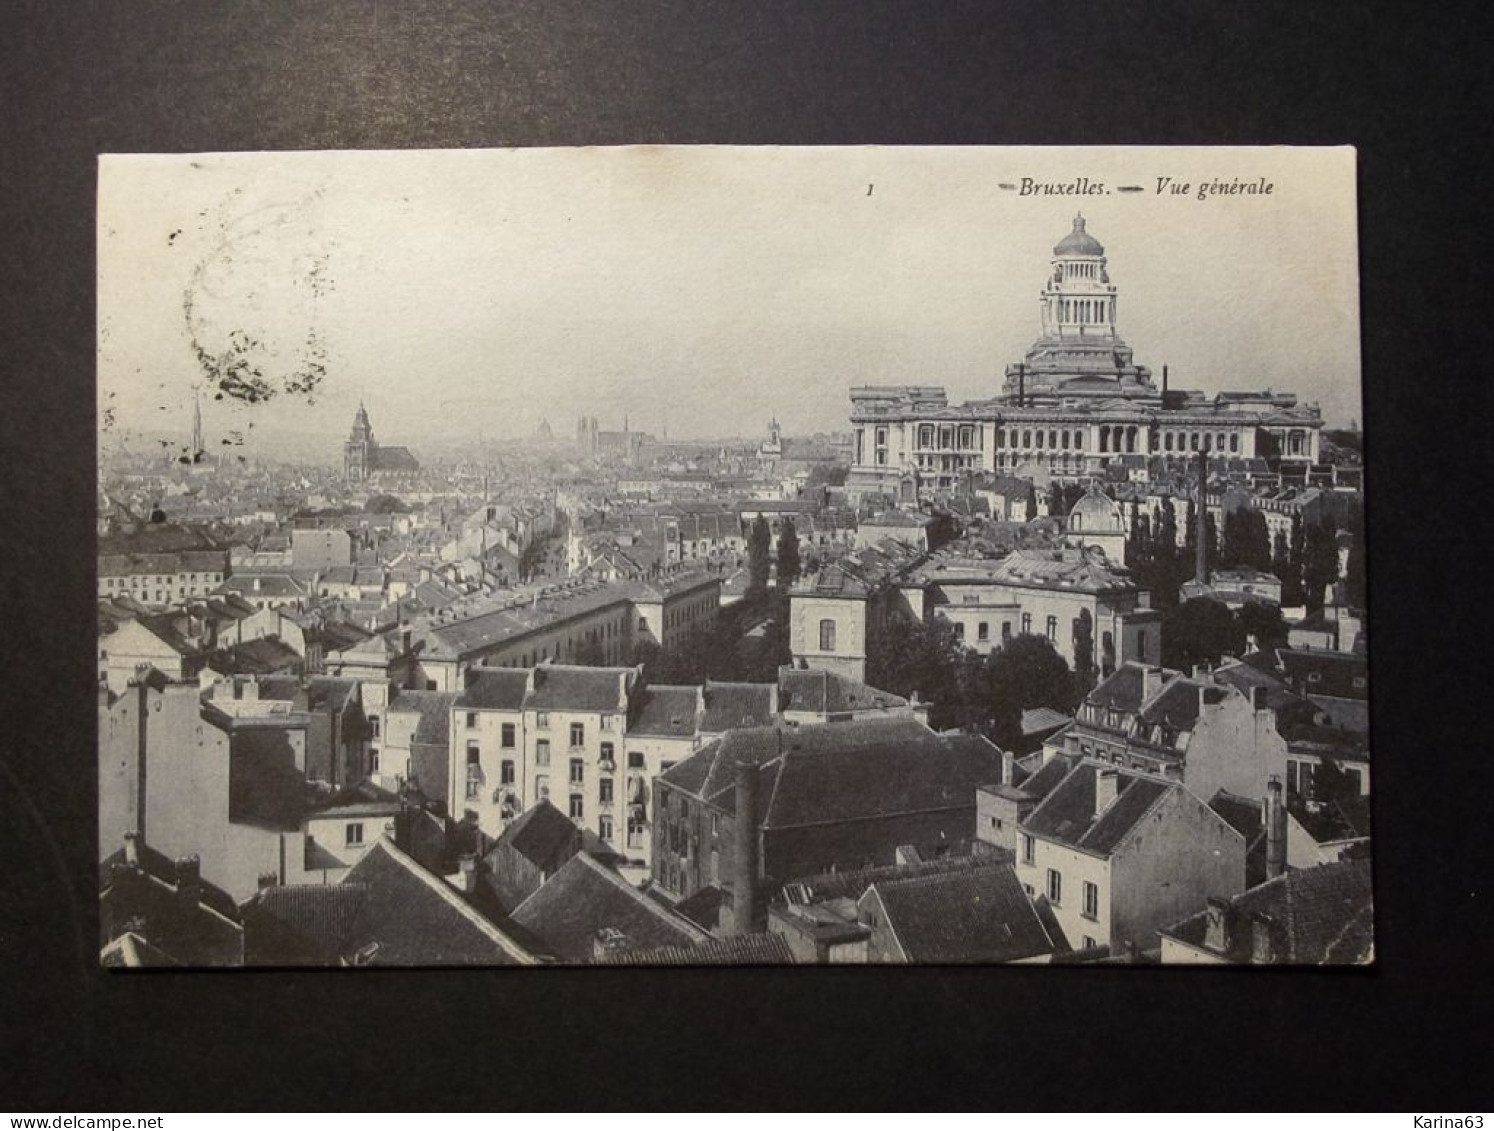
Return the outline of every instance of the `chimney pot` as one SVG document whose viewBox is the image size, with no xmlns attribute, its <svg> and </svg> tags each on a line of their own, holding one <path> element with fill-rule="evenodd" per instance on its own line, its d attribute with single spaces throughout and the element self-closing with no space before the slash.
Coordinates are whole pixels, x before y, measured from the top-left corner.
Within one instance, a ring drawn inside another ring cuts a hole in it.
<svg viewBox="0 0 1494 1131">
<path fill-rule="evenodd" d="M 138 867 L 140 863 L 139 848 L 139 834 L 133 830 L 124 834 L 124 853 L 126 863 L 132 867 Z"/>
<path fill-rule="evenodd" d="M 1272 879 L 1283 874 L 1286 869 L 1287 843 L 1287 813 L 1283 798 L 1282 784 L 1279 777 L 1272 775 L 1267 784 L 1264 816 L 1266 828 L 1266 878 Z"/>
<path fill-rule="evenodd" d="M 461 880 L 461 887 L 464 894 L 471 895 L 476 892 L 478 875 L 476 854 L 466 853 L 460 856 L 458 861 Z"/>
</svg>

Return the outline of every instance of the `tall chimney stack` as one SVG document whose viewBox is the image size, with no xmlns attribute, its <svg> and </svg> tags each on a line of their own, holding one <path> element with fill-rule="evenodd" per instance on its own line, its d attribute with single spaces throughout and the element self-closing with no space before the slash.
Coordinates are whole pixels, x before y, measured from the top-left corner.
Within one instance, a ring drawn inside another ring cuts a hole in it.
<svg viewBox="0 0 1494 1131">
<path fill-rule="evenodd" d="M 1205 453 L 1200 452 L 1198 456 L 1197 473 L 1197 495 L 1195 507 L 1196 548 L 1195 579 L 1201 584 L 1208 584 L 1207 552 L 1207 522 L 1208 516 L 1207 493 L 1207 459 Z"/>
<path fill-rule="evenodd" d="M 1104 813 L 1117 798 L 1119 791 L 1119 775 L 1115 769 L 1101 768 L 1096 770 L 1095 791 L 1095 814 L 1097 818 Z"/>
<path fill-rule="evenodd" d="M 1283 874 L 1286 868 L 1287 838 L 1286 810 L 1283 799 L 1281 782 L 1278 776 L 1273 775 L 1268 782 L 1265 803 L 1266 847 L 1266 878 L 1271 879 Z"/>
<path fill-rule="evenodd" d="M 1162 408 L 1165 410 L 1168 406 L 1168 398 L 1169 378 L 1168 367 L 1165 363 L 1162 368 Z"/>
<path fill-rule="evenodd" d="M 1021 408 L 1025 406 L 1025 364 L 1018 362 L 1019 389 L 1017 407 Z"/>
<path fill-rule="evenodd" d="M 757 764 L 746 757 L 739 757 L 734 766 L 735 806 L 733 837 L 733 934 L 752 933 L 757 911 L 758 850 L 758 831 L 756 821 L 756 805 L 758 770 Z"/>
</svg>

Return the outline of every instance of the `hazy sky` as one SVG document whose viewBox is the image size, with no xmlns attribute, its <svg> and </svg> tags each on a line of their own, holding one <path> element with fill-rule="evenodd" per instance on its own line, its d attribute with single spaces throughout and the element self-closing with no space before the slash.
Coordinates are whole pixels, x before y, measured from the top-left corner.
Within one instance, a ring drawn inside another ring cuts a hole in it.
<svg viewBox="0 0 1494 1131">
<path fill-rule="evenodd" d="M 108 437 L 187 427 L 193 390 L 202 390 L 207 433 L 345 435 L 361 396 L 381 442 L 419 445 L 431 436 L 530 435 L 545 416 L 558 435 L 571 435 L 578 413 L 679 438 L 758 433 L 774 413 L 790 433 L 846 428 L 849 386 L 866 383 L 944 384 L 955 401 L 992 395 L 1038 334 L 1038 298 L 1055 244 L 1080 209 L 1105 249 L 1119 294 L 1118 327 L 1143 365 L 1170 365 L 1174 388 L 1291 390 L 1321 404 L 1331 424 L 1360 418 L 1358 296 L 1353 152 L 1347 149 L 638 147 L 628 148 L 108 156 L 101 159 L 99 222 L 99 374 Z M 273 386 L 319 362 L 325 374 L 314 397 L 283 392 L 253 407 L 214 398 L 202 360 L 242 357 Z M 1022 195 L 999 186 L 1024 179 L 1143 185 L 1140 194 Z M 1267 178 L 1271 195 L 1197 198 L 1199 181 Z M 1155 191 L 1159 176 L 1194 186 L 1188 196 Z"/>
</svg>

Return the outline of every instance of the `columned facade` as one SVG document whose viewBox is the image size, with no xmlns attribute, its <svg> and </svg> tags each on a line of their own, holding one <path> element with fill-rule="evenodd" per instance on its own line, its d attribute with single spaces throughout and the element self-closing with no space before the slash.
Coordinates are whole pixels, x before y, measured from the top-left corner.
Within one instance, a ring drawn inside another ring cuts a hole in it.
<svg viewBox="0 0 1494 1131">
<path fill-rule="evenodd" d="M 1182 464 L 1199 451 L 1225 459 L 1311 464 L 1317 462 L 1322 421 L 1316 405 L 1299 405 L 1295 395 L 1269 392 L 1216 394 L 1157 389 L 1148 368 L 1134 363 L 1131 349 L 1117 333 L 1118 294 L 1103 247 L 1088 231 L 1084 217 L 1075 217 L 1072 231 L 1054 247 L 1051 271 L 1040 294 L 1040 336 L 1021 362 L 1008 367 L 1001 396 L 953 406 L 941 386 L 864 386 L 851 389 L 854 463 L 847 487 L 857 492 L 878 491 L 896 495 L 898 483 L 914 479 L 923 495 L 960 490 L 979 472 L 1021 473 L 1037 469 L 1058 479 L 1087 479 L 1114 462 L 1138 466 L 1154 459 Z"/>
</svg>

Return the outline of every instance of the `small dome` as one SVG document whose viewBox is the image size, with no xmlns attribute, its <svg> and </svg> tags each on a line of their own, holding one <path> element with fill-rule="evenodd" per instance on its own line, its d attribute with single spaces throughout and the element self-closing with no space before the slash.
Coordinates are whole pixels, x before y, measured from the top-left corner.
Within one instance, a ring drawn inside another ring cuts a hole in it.
<svg viewBox="0 0 1494 1131">
<path fill-rule="evenodd" d="M 1096 488 L 1092 487 L 1075 504 L 1068 515 L 1068 527 L 1071 531 L 1106 532 L 1125 532 L 1125 521 L 1121 507 L 1112 499 Z"/>
<path fill-rule="evenodd" d="M 1102 257 L 1105 249 L 1097 240 L 1086 232 L 1085 221 L 1081 214 L 1073 220 L 1073 230 L 1054 247 L 1054 255 L 1062 257 L 1069 256 L 1087 256 Z"/>
</svg>

